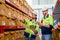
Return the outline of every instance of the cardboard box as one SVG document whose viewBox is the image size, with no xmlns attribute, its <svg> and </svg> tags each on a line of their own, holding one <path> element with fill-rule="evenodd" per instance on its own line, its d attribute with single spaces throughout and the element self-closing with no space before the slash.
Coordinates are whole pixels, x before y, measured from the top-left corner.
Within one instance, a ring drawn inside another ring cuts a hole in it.
<svg viewBox="0 0 60 40">
<path fill-rule="evenodd" d="M 2 18 L 1 16 L 0 25 L 1 26 L 5 26 L 3 27 L 7 29 L 8 27 L 9 29 L 8 22 L 9 22 L 7 18 L 4 16 Z"/>
<path fill-rule="evenodd" d="M 17 40 L 19 38 L 18 33 L 20 32 L 16 30 L 15 33 L 15 39 Z"/>
<path fill-rule="evenodd" d="M 17 3 L 15 3 L 19 6 L 20 6 L 19 2 L 20 3 L 19 1 L 21 0 L 17 0 Z"/>
<path fill-rule="evenodd" d="M 19 20 L 24 20 L 23 14 L 21 12 L 17 15 L 21 16 L 19 18 Z"/>
<path fill-rule="evenodd" d="M 16 28 L 16 25 L 14 21 L 10 19 L 9 20 L 9 28 L 12 29 Z"/>
<path fill-rule="evenodd" d="M 0 17 L 1 21 L 0 19 L 0 34 L 4 33 L 4 26 L 2 26 L 3 22 L 2 24 L 2 17 Z"/>
<path fill-rule="evenodd" d="M 0 34 L 0 40 L 4 40 L 4 34 L 2 34 L 4 33 Z"/>
<path fill-rule="evenodd" d="M 22 6 L 24 4 L 24 0 L 19 0 L 19 4 Z"/>
<path fill-rule="evenodd" d="M 19 13 L 17 13 L 18 17 L 17 15 L 17 20 L 20 20 L 21 18 L 21 14 Z"/>
<path fill-rule="evenodd" d="M 32 14 L 34 14 L 30 11 L 29 10 L 29 14 L 32 18 Z"/>
<path fill-rule="evenodd" d="M 14 10 L 13 9 L 12 18 L 15 19 L 19 16 L 17 15 L 18 13 Z"/>
<path fill-rule="evenodd" d="M 1 26 L 5 26 L 7 21 L 7 18 L 3 16 L 2 18 L 1 16 L 1 22 L 0 20 L 1 23 L 0 24 Z"/>
<path fill-rule="evenodd" d="M 6 6 L 2 3 L 1 5 L 0 3 L 0 15 L 2 15 L 6 16 L 7 10 Z"/>
<path fill-rule="evenodd" d="M 12 2 L 19 6 L 19 0 L 9 0 Z"/>
<path fill-rule="evenodd" d="M 24 40 L 24 31 L 22 30 L 18 30 L 19 34 L 18 32 L 18 40 Z"/>
<path fill-rule="evenodd" d="M 10 33 L 8 32 L 4 32 L 4 40 L 10 40 Z"/>
<path fill-rule="evenodd" d="M 8 8 L 8 12 L 6 14 L 8 18 L 12 18 L 13 11 L 11 10 L 13 9 Z"/>
<path fill-rule="evenodd" d="M 9 0 L 12 2 L 16 4 L 17 2 L 17 0 Z"/>
<path fill-rule="evenodd" d="M 10 31 L 10 40 L 15 40 L 15 31 Z"/>
<path fill-rule="evenodd" d="M 24 4 L 29 10 L 29 11 L 33 12 L 33 10 L 28 4 L 25 0 L 24 2 Z"/>
<path fill-rule="evenodd" d="M 2 18 L 0 16 L 0 27 L 2 24 Z"/>
<path fill-rule="evenodd" d="M 16 28 L 20 28 L 21 23 L 19 22 L 21 21 L 15 20 L 14 21 L 16 25 Z"/>
<path fill-rule="evenodd" d="M 5 3 L 5 0 L 0 0 L 1 3 Z"/>
<path fill-rule="evenodd" d="M 40 40 L 40 37 L 38 36 L 37 35 L 36 40 Z"/>
</svg>

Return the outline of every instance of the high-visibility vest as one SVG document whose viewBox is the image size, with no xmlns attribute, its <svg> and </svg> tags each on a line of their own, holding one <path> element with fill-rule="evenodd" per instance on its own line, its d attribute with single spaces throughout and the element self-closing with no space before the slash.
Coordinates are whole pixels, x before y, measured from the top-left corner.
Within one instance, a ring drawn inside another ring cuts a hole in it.
<svg viewBox="0 0 60 40">
<path fill-rule="evenodd" d="M 30 38 L 32 33 L 33 34 L 35 33 L 30 29 L 30 25 L 32 25 L 36 26 L 36 30 L 38 31 L 39 27 L 37 23 L 35 22 L 29 21 L 31 20 L 26 19 L 25 22 L 25 23 L 27 26 L 25 31 L 29 33 L 30 33 L 30 37 L 29 35 Z"/>
<path fill-rule="evenodd" d="M 42 19 L 43 24 L 45 24 L 52 25 L 53 27 L 54 20 L 52 16 L 48 15 L 49 16 Z"/>
</svg>

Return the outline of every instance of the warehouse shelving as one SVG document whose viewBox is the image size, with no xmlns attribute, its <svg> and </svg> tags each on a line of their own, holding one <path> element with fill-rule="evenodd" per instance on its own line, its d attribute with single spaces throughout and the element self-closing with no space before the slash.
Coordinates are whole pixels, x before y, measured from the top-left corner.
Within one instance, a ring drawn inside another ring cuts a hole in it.
<svg viewBox="0 0 60 40">
<path fill-rule="evenodd" d="M 55 5 L 53 13 L 54 13 L 54 21 L 60 18 L 60 0 L 57 0 Z M 53 32 L 53 40 L 60 40 L 60 29 L 59 28 L 55 30 Z"/>
<path fill-rule="evenodd" d="M 1 36 L 0 36 L 0 40 L 24 40 L 24 30 L 25 30 L 26 26 L 23 22 L 24 19 L 28 19 L 31 20 L 31 19 L 36 18 L 36 14 L 33 14 L 33 9 L 28 5 L 28 3 L 26 3 L 26 0 L 0 0 L 0 18 L 1 20 L 0 20 L 0 34 Z M 25 3 L 26 3 L 26 4 Z"/>
</svg>

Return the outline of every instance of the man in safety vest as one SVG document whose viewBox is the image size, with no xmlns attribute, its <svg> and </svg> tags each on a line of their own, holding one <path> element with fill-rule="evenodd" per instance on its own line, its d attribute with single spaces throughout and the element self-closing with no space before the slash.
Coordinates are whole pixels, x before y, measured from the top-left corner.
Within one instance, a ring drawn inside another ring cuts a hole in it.
<svg viewBox="0 0 60 40">
<path fill-rule="evenodd" d="M 41 21 L 42 22 L 39 22 L 40 27 L 42 32 L 42 40 L 52 40 L 52 34 L 53 22 L 53 17 L 48 14 L 48 8 L 44 8 L 42 9 L 43 17 Z"/>
<path fill-rule="evenodd" d="M 27 26 L 24 34 L 26 38 L 24 39 L 27 40 L 35 40 L 36 36 L 37 32 L 38 34 L 39 27 L 38 23 L 31 21 L 27 19 L 25 19 L 24 22 Z"/>
</svg>

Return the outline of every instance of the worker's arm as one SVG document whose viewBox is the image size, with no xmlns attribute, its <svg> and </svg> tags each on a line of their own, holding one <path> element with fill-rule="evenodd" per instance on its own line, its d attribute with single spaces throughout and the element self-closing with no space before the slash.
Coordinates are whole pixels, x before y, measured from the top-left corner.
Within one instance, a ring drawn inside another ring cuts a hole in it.
<svg viewBox="0 0 60 40">
<path fill-rule="evenodd" d="M 36 30 L 39 31 L 39 26 L 40 25 L 36 24 Z"/>
<path fill-rule="evenodd" d="M 39 28 L 39 26 L 37 22 L 35 25 L 36 26 L 35 33 L 36 34 L 38 34 Z"/>
<path fill-rule="evenodd" d="M 26 24 L 28 24 L 29 20 L 28 19 L 24 19 L 23 23 L 24 22 Z"/>
<path fill-rule="evenodd" d="M 40 22 L 39 25 L 40 23 L 40 27 L 45 26 L 43 27 L 52 28 L 53 27 L 53 23 L 54 23 L 53 17 L 50 16 L 49 19 L 49 24 L 44 24 Z"/>
<path fill-rule="evenodd" d="M 50 24 L 48 25 L 53 26 L 54 24 L 54 20 L 52 16 L 49 17 L 50 21 L 49 19 Z"/>
<path fill-rule="evenodd" d="M 45 27 L 50 28 L 50 26 L 46 24 L 40 23 L 40 27 Z"/>
</svg>

